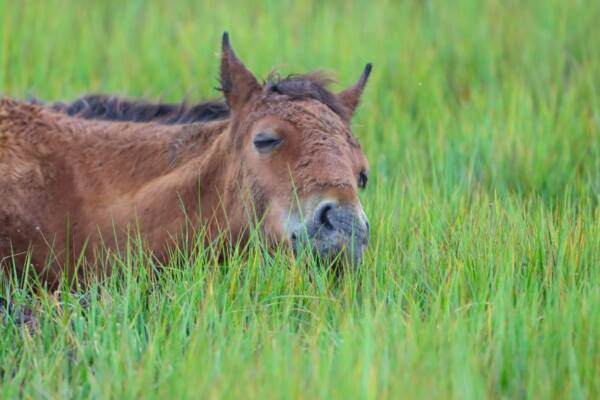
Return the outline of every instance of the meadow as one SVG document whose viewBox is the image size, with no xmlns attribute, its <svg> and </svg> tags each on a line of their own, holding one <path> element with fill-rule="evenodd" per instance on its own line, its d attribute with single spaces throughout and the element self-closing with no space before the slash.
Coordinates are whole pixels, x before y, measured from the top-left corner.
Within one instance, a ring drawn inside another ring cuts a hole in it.
<svg viewBox="0 0 600 400">
<path fill-rule="evenodd" d="M 6 316 L 0 325 L 0 398 L 57 398 L 600 398 L 600 1 L 531 0 L 526 2 L 493 0 L 421 1 L 268 1 L 252 4 L 242 1 L 28 1 L 0 0 L 0 94 L 17 98 L 70 99 L 91 91 L 176 101 L 216 97 L 220 35 L 227 29 L 237 53 L 258 76 L 265 77 L 276 66 L 283 74 L 323 68 L 335 72 L 340 89 L 356 80 L 366 62 L 374 62 L 373 72 L 353 127 L 370 161 L 370 183 L 361 198 L 372 225 L 371 243 L 361 267 L 338 278 L 315 264 L 293 263 L 281 254 L 265 255 L 257 238 L 246 251 L 218 263 L 207 249 L 177 256 L 156 275 L 152 259 L 134 246 L 114 262 L 120 273 L 92 285 L 89 305 L 82 305 L 73 292 L 58 297 L 41 289 L 34 293 L 4 276 L 0 284 L 1 294 L 31 305 L 39 313 L 39 329 L 30 331 Z"/>
</svg>

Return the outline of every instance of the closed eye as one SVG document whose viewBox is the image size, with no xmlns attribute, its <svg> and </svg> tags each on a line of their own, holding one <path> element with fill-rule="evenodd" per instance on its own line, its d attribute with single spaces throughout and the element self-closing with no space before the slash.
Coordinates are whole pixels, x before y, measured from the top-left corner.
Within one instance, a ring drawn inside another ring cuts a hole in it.
<svg viewBox="0 0 600 400">
<path fill-rule="evenodd" d="M 269 152 L 273 150 L 280 145 L 283 141 L 282 139 L 271 134 L 267 133 L 263 133 L 261 132 L 254 138 L 253 143 L 258 152 L 263 154 Z"/>
</svg>

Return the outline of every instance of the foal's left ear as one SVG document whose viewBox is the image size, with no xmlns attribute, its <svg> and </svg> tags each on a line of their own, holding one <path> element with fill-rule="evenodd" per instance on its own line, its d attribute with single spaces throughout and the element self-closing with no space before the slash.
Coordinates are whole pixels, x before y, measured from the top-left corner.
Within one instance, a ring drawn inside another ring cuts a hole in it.
<svg viewBox="0 0 600 400">
<path fill-rule="evenodd" d="M 337 94 L 339 100 L 350 112 L 352 116 L 355 112 L 359 104 L 361 95 L 365 87 L 372 69 L 372 64 L 368 63 L 365 67 L 357 83 L 345 90 Z"/>
<path fill-rule="evenodd" d="M 236 56 L 230 45 L 228 33 L 224 32 L 222 40 L 221 67 L 221 89 L 229 107 L 233 112 L 247 102 L 254 93 L 261 90 L 261 86 L 253 75 Z"/>
</svg>

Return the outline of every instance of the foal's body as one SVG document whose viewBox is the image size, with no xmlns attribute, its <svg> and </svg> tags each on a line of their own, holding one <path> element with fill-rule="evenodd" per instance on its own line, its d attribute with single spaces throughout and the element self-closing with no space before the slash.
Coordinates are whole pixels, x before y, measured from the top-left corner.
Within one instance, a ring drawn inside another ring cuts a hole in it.
<svg viewBox="0 0 600 400">
<path fill-rule="evenodd" d="M 311 244 L 322 256 L 333 256 L 347 247 L 355 247 L 357 261 L 367 241 L 368 225 L 356 192 L 366 181 L 366 160 L 350 131 L 349 122 L 370 71 L 370 65 L 357 84 L 336 96 L 326 90 L 321 79 L 315 76 L 294 77 L 262 86 L 234 55 L 224 35 L 221 74 L 225 103 L 210 102 L 188 110 L 130 104 L 104 104 L 96 100 L 82 104 L 47 106 L 5 99 L 0 101 L 0 268 L 13 263 L 21 273 L 25 253 L 31 253 L 31 264 L 46 283 L 56 284 L 65 272 L 71 273 L 80 256 L 93 264 L 94 254 L 99 248 L 118 249 L 126 243 L 127 236 L 140 231 L 145 246 L 159 259 L 166 260 L 170 246 L 178 242 L 185 227 L 201 228 L 208 240 L 222 237 L 231 243 L 244 241 L 253 219 L 261 221 L 261 231 L 269 243 L 284 243 L 296 247 L 300 233 L 305 231 Z"/>
<path fill-rule="evenodd" d="M 227 128 L 227 121 L 166 126 L 153 123 L 137 123 L 93 121 L 74 118 L 36 106 L 3 99 L 0 103 L 0 200 L 0 258 L 13 254 L 25 254 L 31 246 L 36 250 L 32 255 L 34 265 L 45 265 L 49 262 L 70 263 L 84 249 L 89 253 L 101 243 L 113 248 L 115 240 L 123 244 L 123 236 L 134 227 L 144 233 L 144 239 L 160 258 L 164 258 L 169 236 L 176 237 L 187 222 L 197 226 L 199 215 L 218 215 L 217 203 L 226 206 L 239 191 L 222 191 L 221 199 L 216 199 L 215 187 L 220 187 L 227 175 L 236 174 L 220 139 Z M 218 231 L 217 217 L 205 224 L 208 234 Z M 53 277 L 54 269 L 47 272 Z M 193 145 L 183 146 L 191 140 Z"/>
</svg>

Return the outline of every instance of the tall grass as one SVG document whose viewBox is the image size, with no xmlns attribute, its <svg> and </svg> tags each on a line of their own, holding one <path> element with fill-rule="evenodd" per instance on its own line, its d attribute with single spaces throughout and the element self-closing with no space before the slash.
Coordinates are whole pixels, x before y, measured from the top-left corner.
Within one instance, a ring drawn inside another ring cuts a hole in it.
<svg viewBox="0 0 600 400">
<path fill-rule="evenodd" d="M 372 239 L 363 267 L 338 279 L 310 263 L 292 262 L 282 254 L 265 255 L 257 242 L 247 254 L 218 262 L 202 247 L 195 255 L 179 255 L 161 269 L 136 248 L 114 260 L 116 275 L 91 287 L 88 305 L 82 306 L 76 294 L 64 293 L 58 298 L 42 291 L 32 299 L 5 279 L 2 290 L 33 306 L 39 314 L 39 330 L 30 331 L 7 319 L 0 327 L 0 396 L 44 398 L 76 397 L 153 398 L 595 398 L 600 395 L 600 33 L 600 4 L 596 1 L 339 1 L 267 1 L 258 5 L 240 1 L 117 1 L 87 2 L 52 0 L 24 2 L 0 0 L 0 93 L 18 98 L 33 95 L 46 99 L 70 99 L 84 92 L 101 91 L 173 100 L 215 97 L 219 36 L 227 29 L 239 56 L 263 78 L 275 65 L 285 73 L 324 68 L 336 71 L 340 88 L 355 81 L 366 62 L 373 61 L 375 69 L 354 126 L 371 163 L 371 182 L 362 199 L 373 228 Z"/>
</svg>

